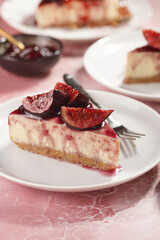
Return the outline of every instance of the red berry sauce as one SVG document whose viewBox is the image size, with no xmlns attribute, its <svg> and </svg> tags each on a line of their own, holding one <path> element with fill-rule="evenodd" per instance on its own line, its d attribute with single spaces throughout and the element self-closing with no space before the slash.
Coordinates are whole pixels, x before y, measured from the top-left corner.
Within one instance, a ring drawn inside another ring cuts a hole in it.
<svg viewBox="0 0 160 240">
<path fill-rule="evenodd" d="M 122 169 L 121 165 L 120 167 L 119 165 L 116 169 L 112 170 L 107 170 L 109 171 L 105 170 L 101 170 L 93 168 L 86 166 L 81 166 L 85 168 L 93 171 L 93 170 L 98 172 L 102 175 L 108 177 L 116 176 L 118 173 L 119 175 L 119 173 Z"/>
<path fill-rule="evenodd" d="M 26 60 L 31 60 L 39 58 L 47 57 L 51 57 L 54 53 L 56 50 L 55 48 L 49 47 L 48 46 L 42 47 L 34 45 L 28 46 L 26 46 L 24 50 L 20 50 L 19 48 L 14 45 L 11 45 L 6 51 L 4 54 L 4 56 L 6 56 L 19 59 Z"/>
<path fill-rule="evenodd" d="M 155 52 L 160 51 L 160 50 L 154 48 L 148 45 L 138 48 L 135 49 L 131 52 Z"/>
</svg>

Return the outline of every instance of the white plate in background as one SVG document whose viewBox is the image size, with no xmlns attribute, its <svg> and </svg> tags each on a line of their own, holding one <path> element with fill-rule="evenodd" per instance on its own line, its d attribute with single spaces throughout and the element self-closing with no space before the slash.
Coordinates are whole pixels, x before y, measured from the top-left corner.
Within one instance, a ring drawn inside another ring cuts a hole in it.
<svg viewBox="0 0 160 240">
<path fill-rule="evenodd" d="M 109 26 L 90 28 L 82 28 L 73 30 L 65 28 L 48 28 L 44 29 L 40 28 L 35 25 L 29 23 L 35 14 L 38 5 L 41 0 L 29 0 L 25 1 L 19 0 L 5 0 L 1 6 L 1 17 L 11 26 L 20 31 L 26 33 L 35 34 L 48 35 L 57 38 L 61 40 L 80 41 L 89 41 L 98 39 L 105 36 L 126 28 L 139 28 L 144 26 L 147 21 L 149 20 L 153 13 L 152 7 L 150 5 L 148 0 L 128 0 L 128 6 L 132 14 L 132 18 L 128 22 L 120 24 L 115 27 Z"/>
<path fill-rule="evenodd" d="M 84 56 L 84 65 L 87 72 L 97 81 L 101 83 L 111 89 L 119 93 L 145 100 L 160 102 L 160 83 L 131 84 L 123 84 L 124 74 L 126 65 L 127 55 L 128 52 L 138 47 L 146 45 L 147 43 L 143 36 L 142 32 L 137 30 L 129 30 L 131 31 L 126 31 L 103 38 L 92 44 L 87 50 Z"/>
</svg>

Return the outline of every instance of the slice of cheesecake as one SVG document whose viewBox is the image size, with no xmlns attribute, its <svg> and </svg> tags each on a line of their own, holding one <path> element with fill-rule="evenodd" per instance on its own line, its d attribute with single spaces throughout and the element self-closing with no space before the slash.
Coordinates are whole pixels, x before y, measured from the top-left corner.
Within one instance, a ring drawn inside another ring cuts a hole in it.
<svg viewBox="0 0 160 240">
<path fill-rule="evenodd" d="M 119 5 L 118 0 L 42 0 L 39 5 L 37 9 L 35 18 L 38 26 L 44 28 L 52 26 L 61 27 L 67 26 L 68 27 L 75 28 L 85 26 L 94 26 L 109 25 L 113 25 L 118 23 L 129 19 L 131 15 L 126 5 L 127 4 Z"/>
<path fill-rule="evenodd" d="M 128 53 L 127 57 L 127 61 L 125 75 L 124 83 L 139 83 L 156 82 L 160 82 L 160 34 L 155 32 L 151 30 L 144 30 L 143 32 L 148 42 L 148 45 L 136 49 Z"/>
<path fill-rule="evenodd" d="M 145 47 L 138 48 L 128 53 L 127 59 L 127 63 L 125 75 L 124 83 L 140 83 L 155 82 L 159 82 L 160 80 L 160 51 L 153 48 L 149 46 L 143 46 Z"/>
<path fill-rule="evenodd" d="M 25 98 L 22 103 L 24 104 L 16 110 L 9 114 L 9 132 L 11 140 L 22 149 L 53 158 L 59 159 L 70 162 L 80 164 L 84 166 L 106 170 L 112 170 L 117 168 L 119 164 L 119 139 L 115 132 L 107 123 L 105 119 L 113 110 L 106 110 L 94 109 L 88 99 L 88 104 L 86 107 L 86 96 L 83 102 L 81 93 L 73 89 L 69 93 L 67 89 L 67 94 L 73 97 L 65 97 L 66 104 L 60 99 L 61 104 L 55 108 L 54 102 L 58 102 L 60 101 L 56 101 L 56 97 L 61 95 L 55 95 L 54 92 L 58 90 L 56 85 L 56 90 L 50 92 L 44 95 L 39 95 Z M 63 90 L 65 84 L 60 84 L 57 86 L 63 85 Z M 74 107 L 71 106 L 73 102 Z M 80 93 L 81 96 L 77 95 Z M 60 106 L 63 103 L 63 106 Z"/>
</svg>

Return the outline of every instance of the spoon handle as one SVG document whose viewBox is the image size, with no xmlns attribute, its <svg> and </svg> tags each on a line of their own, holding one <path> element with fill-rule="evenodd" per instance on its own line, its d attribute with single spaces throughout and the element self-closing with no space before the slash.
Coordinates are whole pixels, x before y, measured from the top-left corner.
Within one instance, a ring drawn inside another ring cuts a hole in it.
<svg viewBox="0 0 160 240">
<path fill-rule="evenodd" d="M 5 37 L 8 41 L 15 45 L 21 50 L 23 50 L 25 48 L 24 44 L 13 37 L 7 33 L 2 29 L 0 27 L 0 34 Z"/>
</svg>

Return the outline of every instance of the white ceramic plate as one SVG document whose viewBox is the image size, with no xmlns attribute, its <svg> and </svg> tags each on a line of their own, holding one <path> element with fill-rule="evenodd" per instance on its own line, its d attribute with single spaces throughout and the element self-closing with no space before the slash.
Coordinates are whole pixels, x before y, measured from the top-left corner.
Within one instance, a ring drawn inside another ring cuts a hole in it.
<svg viewBox="0 0 160 240">
<path fill-rule="evenodd" d="M 116 109 L 112 116 L 120 121 L 128 127 L 139 132 L 145 133 L 147 135 L 135 141 L 136 147 L 129 144 L 130 152 L 127 152 L 128 158 L 121 151 L 120 156 L 120 163 L 122 170 L 116 174 L 104 174 L 104 172 L 91 169 L 84 168 L 78 165 L 57 160 L 30 153 L 20 149 L 9 140 L 8 123 L 7 119 L 9 113 L 21 104 L 21 99 L 17 99 L 0 106 L 0 131 L 1 135 L 0 140 L 0 175 L 10 180 L 29 187 L 46 190 L 55 191 L 71 192 L 82 191 L 87 191 L 107 188 L 113 186 L 121 184 L 133 179 L 143 174 L 155 166 L 160 159 L 160 140 L 159 136 L 160 128 L 160 116 L 150 108 L 144 104 L 130 98 L 115 94 L 105 92 L 95 91 L 92 90 L 88 92 L 100 103 L 103 108 L 109 108 Z"/>
<path fill-rule="evenodd" d="M 120 31 L 126 27 L 130 28 L 134 28 L 141 27 L 149 20 L 153 12 L 151 6 L 147 0 L 128 0 L 128 5 L 130 10 L 132 14 L 132 19 L 126 23 L 122 24 L 117 27 L 110 27 L 112 26 L 93 28 L 83 28 L 74 30 L 70 30 L 65 28 L 53 28 L 41 29 L 31 23 L 37 7 L 40 0 L 29 0 L 25 1 L 19 0 L 6 0 L 2 3 L 1 10 L 1 15 L 4 20 L 9 24 L 16 29 L 21 31 L 25 33 L 36 34 L 48 35 L 63 40 L 84 41 L 89 40 L 94 40 L 105 36 L 105 35 L 113 33 L 119 29 Z"/>
<path fill-rule="evenodd" d="M 124 75 L 127 57 L 127 53 L 135 48 L 143 46 L 147 43 L 143 36 L 141 31 L 131 30 L 133 31 L 125 31 L 121 33 L 112 35 L 99 40 L 89 47 L 84 56 L 84 65 L 87 71 L 94 79 L 103 84 L 109 88 L 120 93 L 134 97 L 144 100 L 148 100 L 158 102 L 160 102 L 160 83 L 136 84 L 123 84 Z"/>
</svg>

